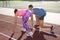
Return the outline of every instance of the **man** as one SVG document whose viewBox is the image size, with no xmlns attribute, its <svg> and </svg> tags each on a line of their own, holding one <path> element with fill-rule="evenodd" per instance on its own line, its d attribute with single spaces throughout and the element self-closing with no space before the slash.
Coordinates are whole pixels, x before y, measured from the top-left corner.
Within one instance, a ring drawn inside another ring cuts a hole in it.
<svg viewBox="0 0 60 40">
<path fill-rule="evenodd" d="M 51 25 L 44 25 L 44 18 L 46 15 L 46 11 L 44 9 L 40 8 L 33 8 L 33 5 L 29 5 L 28 8 L 33 12 L 31 13 L 35 14 L 36 20 L 36 25 L 35 26 L 38 26 L 42 28 L 50 28 L 51 29 L 50 32 L 53 32 L 53 26 Z M 33 16 L 31 19 L 32 21 L 32 26 L 33 24 Z M 38 27 L 34 27 L 36 28 Z"/>
</svg>

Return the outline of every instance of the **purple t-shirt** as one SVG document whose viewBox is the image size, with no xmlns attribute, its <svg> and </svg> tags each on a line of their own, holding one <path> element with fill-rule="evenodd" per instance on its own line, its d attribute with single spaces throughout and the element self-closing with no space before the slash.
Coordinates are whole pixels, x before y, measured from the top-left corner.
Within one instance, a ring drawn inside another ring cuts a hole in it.
<svg viewBox="0 0 60 40">
<path fill-rule="evenodd" d="M 31 10 L 26 10 L 26 15 L 30 17 L 31 15 L 32 17 L 32 13 Z"/>
</svg>

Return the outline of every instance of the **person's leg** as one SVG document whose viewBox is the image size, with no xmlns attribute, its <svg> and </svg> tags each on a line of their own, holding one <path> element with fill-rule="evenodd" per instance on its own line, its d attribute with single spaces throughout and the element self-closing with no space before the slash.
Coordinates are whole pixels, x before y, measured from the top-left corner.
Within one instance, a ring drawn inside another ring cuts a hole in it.
<svg viewBox="0 0 60 40">
<path fill-rule="evenodd" d="M 44 16 L 40 18 L 39 19 L 39 26 L 42 28 L 50 28 L 50 32 L 53 33 L 55 32 L 53 31 L 54 29 L 53 25 L 44 25 Z"/>
<path fill-rule="evenodd" d="M 35 29 L 39 29 L 38 25 L 39 27 L 39 19 L 38 14 L 37 16 L 35 13 L 36 23 L 34 26 Z"/>
<path fill-rule="evenodd" d="M 44 14 L 42 17 L 39 17 L 39 26 L 42 28 L 51 28 L 51 25 L 44 25 L 44 16 L 45 18 Z"/>
<path fill-rule="evenodd" d="M 33 31 L 32 33 L 30 26 L 29 28 L 29 25 L 27 25 L 27 22 L 29 18 L 24 16 L 22 19 L 23 21 L 23 26 L 27 31 L 27 36 L 32 36 L 33 35 Z"/>
<path fill-rule="evenodd" d="M 44 25 L 44 20 L 39 20 L 39 26 L 42 28 L 51 28 L 51 25 Z"/>
<path fill-rule="evenodd" d="M 29 33 L 31 31 L 30 27 L 27 25 L 28 17 L 24 17 L 26 16 L 22 17 L 23 25 L 23 26 Z"/>
<path fill-rule="evenodd" d="M 35 15 L 36 21 L 36 25 L 39 25 L 39 20 L 38 15 Z"/>
<path fill-rule="evenodd" d="M 15 33 L 17 27 L 17 23 L 15 23 L 13 29 L 13 33 Z"/>
</svg>

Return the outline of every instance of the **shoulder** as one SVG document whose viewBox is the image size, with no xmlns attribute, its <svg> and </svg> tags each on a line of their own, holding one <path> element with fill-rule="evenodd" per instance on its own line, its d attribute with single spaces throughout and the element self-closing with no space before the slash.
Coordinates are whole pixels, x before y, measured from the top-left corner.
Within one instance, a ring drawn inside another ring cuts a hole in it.
<svg viewBox="0 0 60 40">
<path fill-rule="evenodd" d="M 32 11 L 28 9 L 28 10 L 25 11 L 28 12 L 32 13 Z"/>
</svg>

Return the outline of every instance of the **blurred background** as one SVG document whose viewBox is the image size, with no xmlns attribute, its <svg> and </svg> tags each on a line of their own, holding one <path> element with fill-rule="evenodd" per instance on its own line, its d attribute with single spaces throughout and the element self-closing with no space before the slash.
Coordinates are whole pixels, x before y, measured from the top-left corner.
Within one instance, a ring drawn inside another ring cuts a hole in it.
<svg viewBox="0 0 60 40">
<path fill-rule="evenodd" d="M 47 12 L 51 12 L 60 13 L 60 0 L 0 0 L 0 7 L 2 7 L 6 8 L 4 7 L 9 8 L 13 8 L 26 9 L 27 8 L 29 4 L 31 4 L 35 7 L 44 8 Z"/>
<path fill-rule="evenodd" d="M 14 12 L 13 12 L 15 8 L 20 9 L 28 9 L 28 5 L 32 4 L 34 7 L 42 8 L 46 10 L 47 12 L 46 11 L 47 14 L 45 18 L 44 17 L 44 22 L 49 23 L 56 24 L 60 25 L 60 21 L 59 23 L 60 19 L 60 0 L 0 0 L 0 14 L 12 16 L 14 16 Z M 33 16 L 34 18 L 35 21 L 35 16 Z"/>
</svg>

